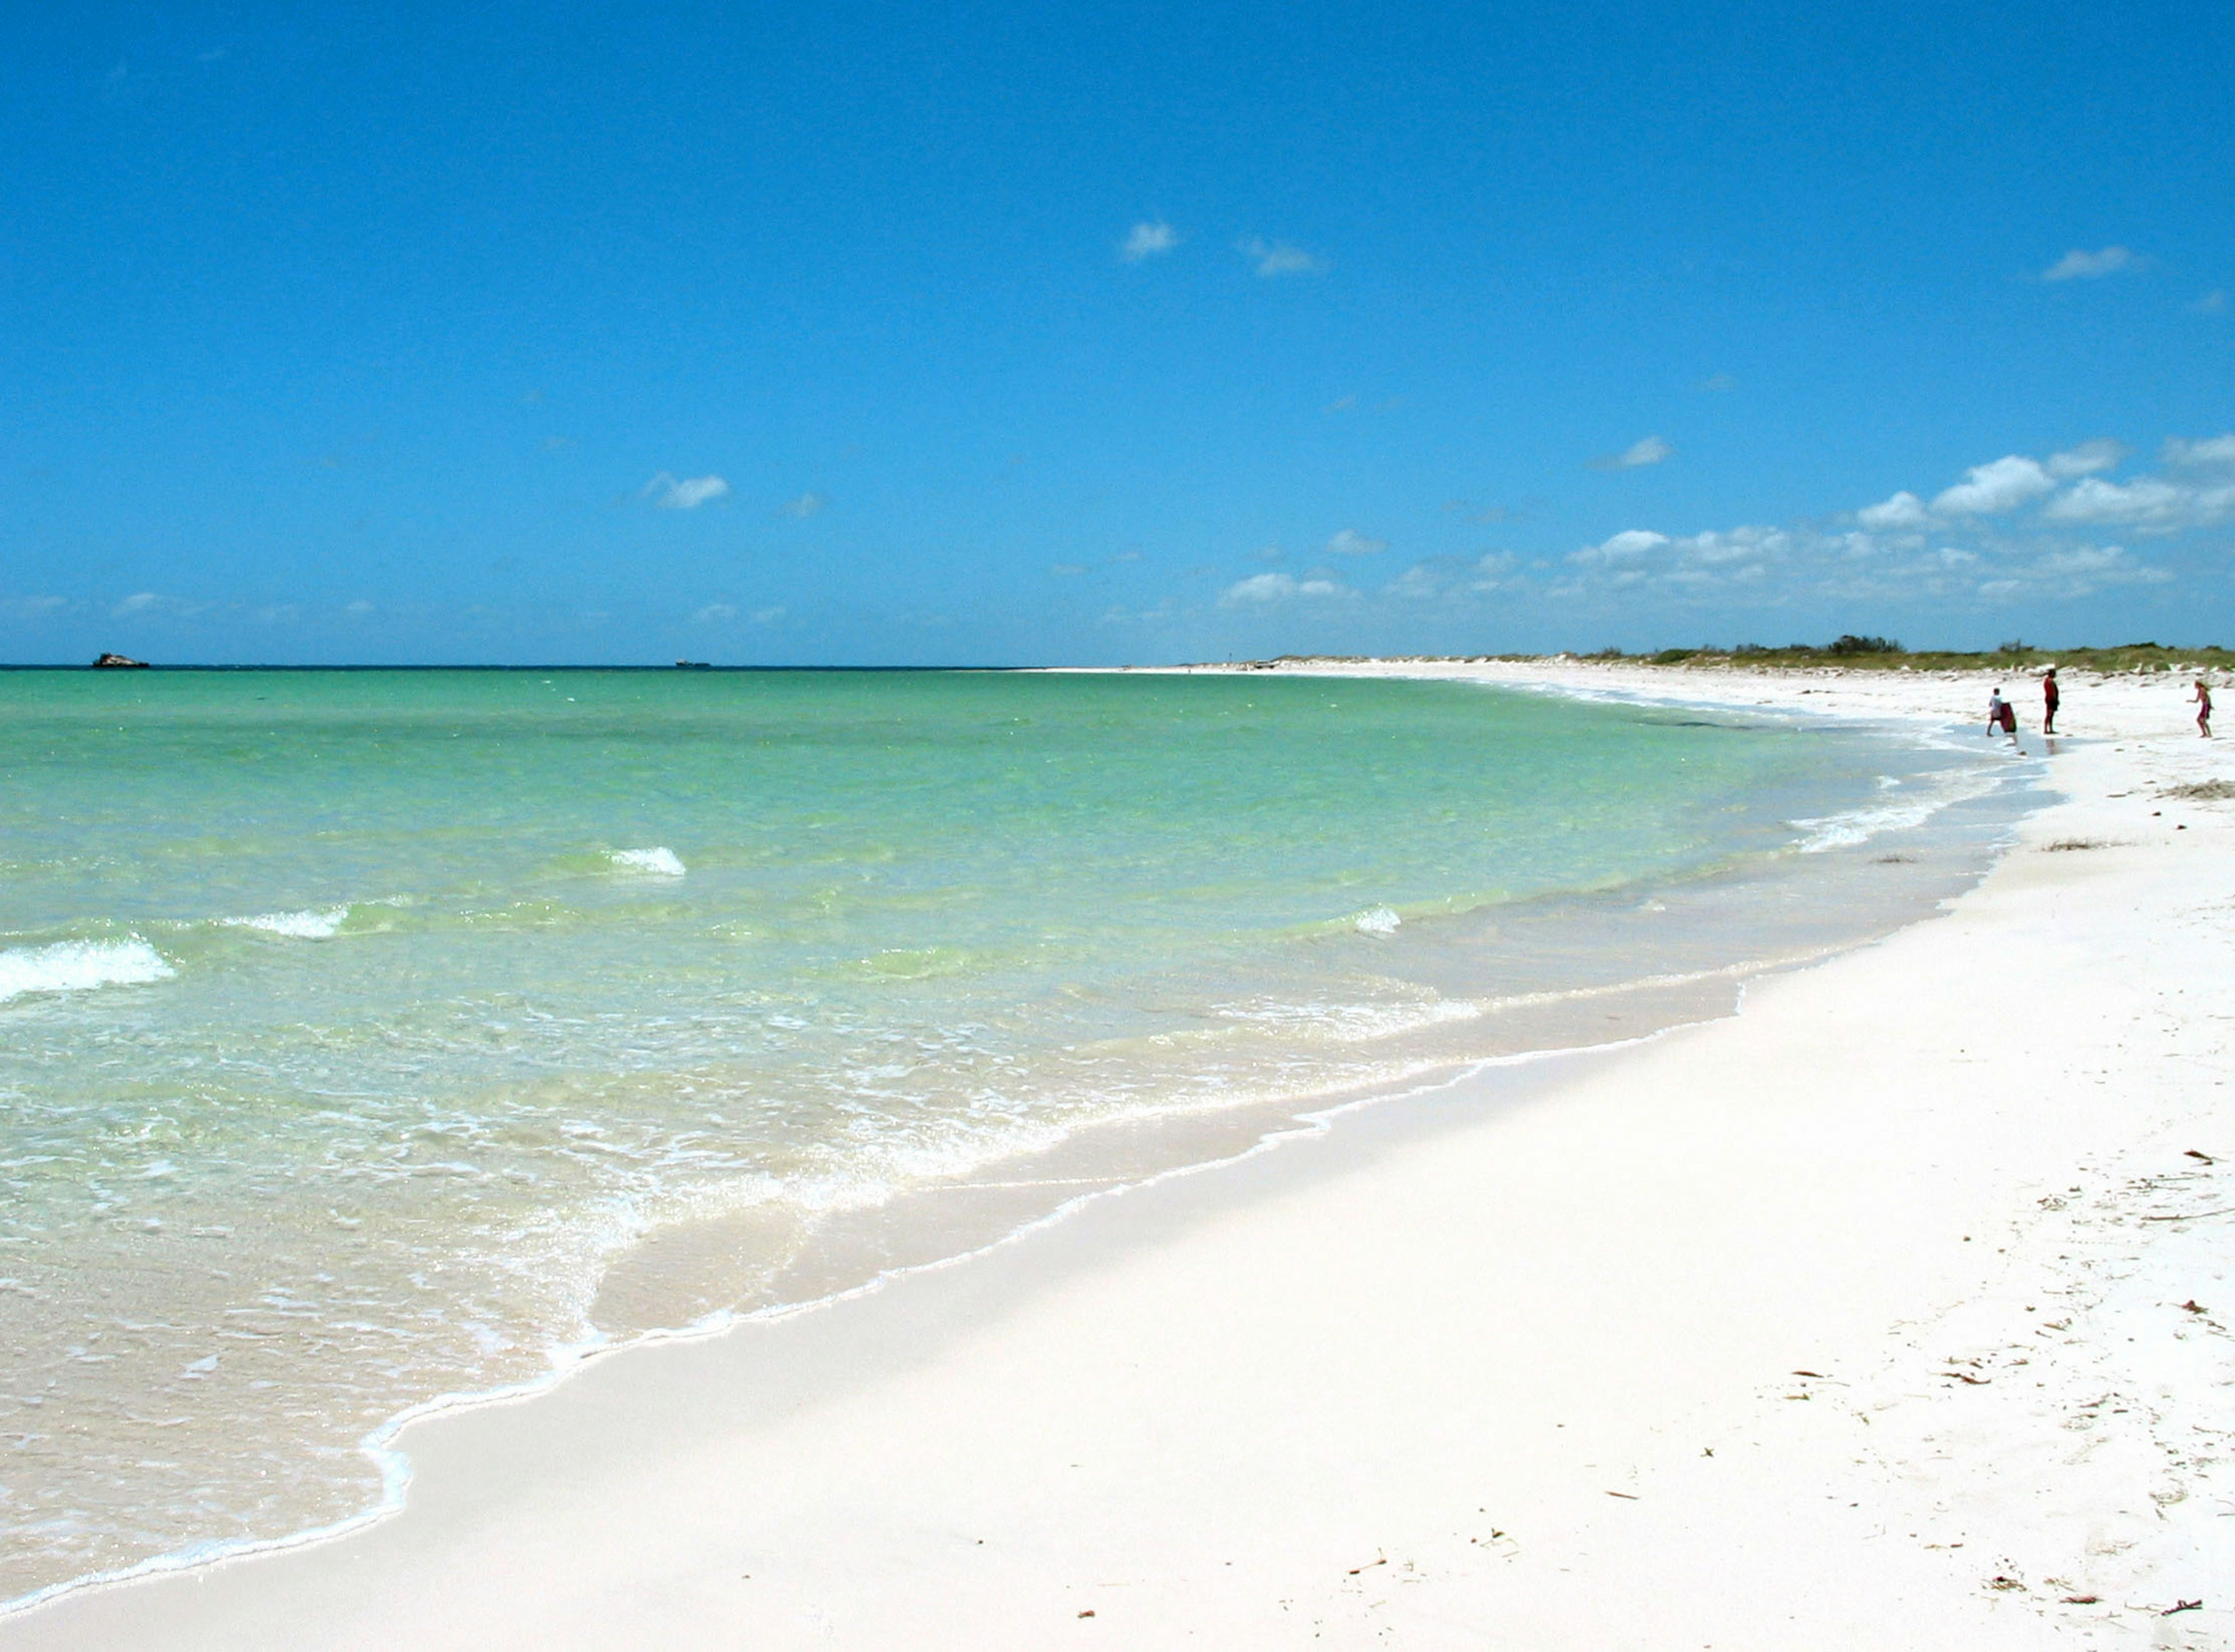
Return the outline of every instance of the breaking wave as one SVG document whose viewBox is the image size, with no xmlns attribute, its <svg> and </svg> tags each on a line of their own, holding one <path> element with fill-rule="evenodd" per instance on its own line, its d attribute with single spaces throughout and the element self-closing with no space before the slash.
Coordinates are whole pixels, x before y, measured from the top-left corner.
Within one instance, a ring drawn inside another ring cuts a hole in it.
<svg viewBox="0 0 2235 1652">
<path fill-rule="evenodd" d="M 610 851 L 608 858 L 616 870 L 661 876 L 679 877 L 685 875 L 686 868 L 675 853 L 665 846 L 648 849 L 635 849 Z"/>
<path fill-rule="evenodd" d="M 88 990 L 108 985 L 147 983 L 170 978 L 176 972 L 148 943 L 135 937 L 122 941 L 69 941 L 0 952 L 0 1003 L 27 994 Z"/>
</svg>

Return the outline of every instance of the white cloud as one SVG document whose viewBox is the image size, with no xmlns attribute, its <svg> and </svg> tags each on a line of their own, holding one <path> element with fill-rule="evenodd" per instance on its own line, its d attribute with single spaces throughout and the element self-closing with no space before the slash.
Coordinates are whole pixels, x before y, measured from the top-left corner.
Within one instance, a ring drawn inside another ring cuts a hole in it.
<svg viewBox="0 0 2235 1652">
<path fill-rule="evenodd" d="M 1332 535 L 1327 543 L 1326 549 L 1330 554 L 1362 555 L 1380 554 L 1388 548 L 1388 541 L 1363 534 L 1350 528 L 1344 528 Z"/>
<path fill-rule="evenodd" d="M 2210 315 L 2225 313 L 2228 306 L 2227 293 L 2223 290 L 2215 289 L 2200 296 L 2189 308 L 2192 313 Z"/>
<path fill-rule="evenodd" d="M 2094 477 L 2083 480 L 2045 507 L 2042 516 L 2049 521 L 2128 525 L 2142 532 L 2172 533 L 2194 528 L 2213 526 L 2235 517 L 2235 482 L 2199 486 L 2146 475 L 2123 486 Z"/>
<path fill-rule="evenodd" d="M 1878 504 L 1865 508 L 1857 513 L 1857 519 L 1866 528 L 1882 530 L 1919 527 L 1928 520 L 1928 512 L 1918 495 L 1903 489 Z"/>
<path fill-rule="evenodd" d="M 2162 456 L 2165 464 L 2179 469 L 2206 469 L 2235 468 L 2235 432 L 2210 438 L 2191 441 L 2177 438 L 2170 439 L 2163 445 Z"/>
<path fill-rule="evenodd" d="M 0 614 L 11 619 L 31 620 L 43 619 L 67 606 L 68 600 L 60 596 L 43 595 L 10 599 L 0 601 Z"/>
<path fill-rule="evenodd" d="M 806 520 L 820 513 L 828 502 L 824 496 L 809 490 L 778 507 L 777 514 L 796 520 Z M 725 483 L 722 490 L 727 491 Z"/>
<path fill-rule="evenodd" d="M 2153 477 L 2143 477 L 2124 486 L 2096 477 L 2088 477 L 2044 507 L 2043 516 L 2053 521 L 2083 522 L 2146 522 L 2166 520 L 2180 511 L 2191 491 Z"/>
<path fill-rule="evenodd" d="M 2046 469 L 2055 478 L 2066 479 L 2092 475 L 2114 468 L 2128 456 L 2130 450 L 2124 444 L 2108 438 L 2095 438 L 2054 455 L 2046 462 Z"/>
<path fill-rule="evenodd" d="M 344 612 L 350 615 L 361 617 L 375 612 L 375 605 L 368 600 L 357 599 L 345 605 Z"/>
<path fill-rule="evenodd" d="M 1655 465 L 1667 460 L 1675 451 L 1673 446 L 1657 436 L 1648 436 L 1620 453 L 1603 456 L 1592 461 L 1594 468 L 1603 469 L 1628 469 Z"/>
<path fill-rule="evenodd" d="M 1737 387 L 1737 381 L 1728 373 L 1718 373 L 1699 383 L 1698 389 L 1702 391 L 1713 393 L 1724 393 L 1734 390 Z"/>
<path fill-rule="evenodd" d="M 1323 272 L 1327 266 L 1324 261 L 1287 242 L 1269 242 L 1260 237 L 1250 237 L 1236 244 L 1236 250 L 1255 263 L 1256 274 L 1263 278 Z"/>
<path fill-rule="evenodd" d="M 1178 245 L 1181 238 L 1167 221 L 1139 222 L 1133 226 L 1119 249 L 1120 259 L 1128 263 L 1138 263 L 1150 258 L 1169 252 Z"/>
<path fill-rule="evenodd" d="M 1054 575 L 1066 577 L 1082 576 L 1088 571 L 1084 565 L 1070 563 L 1055 563 L 1051 565 L 1050 572 Z"/>
<path fill-rule="evenodd" d="M 1649 551 L 1671 543 L 1669 536 L 1649 530 L 1629 529 L 1616 533 L 1597 545 L 1584 547 L 1573 554 L 1570 560 L 1584 563 L 1611 563 L 1635 558 Z"/>
<path fill-rule="evenodd" d="M 786 617 L 788 610 L 785 606 L 779 605 L 761 608 L 754 611 L 750 617 L 752 623 L 757 626 L 772 626 L 779 622 Z"/>
<path fill-rule="evenodd" d="M 680 479 L 665 471 L 652 477 L 640 491 L 640 496 L 650 500 L 656 508 L 665 509 L 691 509 L 728 495 L 731 490 L 729 482 L 715 475 Z"/>
<path fill-rule="evenodd" d="M 117 604 L 114 612 L 119 617 L 143 613 L 164 605 L 166 600 L 156 593 L 143 591 L 128 595 Z"/>
<path fill-rule="evenodd" d="M 2077 249 L 2068 252 L 2058 262 L 2042 272 L 2040 279 L 2054 282 L 2079 279 L 2097 279 L 2137 266 L 2135 255 L 2124 246 L 2110 246 L 2093 252 Z"/>
<path fill-rule="evenodd" d="M 1286 574 L 1275 572 L 1250 576 L 1235 583 L 1221 594 L 1221 603 L 1230 606 L 1255 603 L 1268 603 L 1298 598 L 1323 598 L 1355 594 L 1347 588 L 1333 580 L 1319 578 L 1306 579 L 1301 581 Z"/>
<path fill-rule="evenodd" d="M 718 624 L 734 619 L 738 610 L 732 605 L 725 602 L 715 602 L 701 607 L 692 616 L 694 622 L 704 624 Z"/>
<path fill-rule="evenodd" d="M 1934 509 L 1945 514 L 1974 515 L 2002 515 L 2053 490 L 2055 483 L 2039 462 L 2022 456 L 2007 456 L 1991 462 L 1968 469 L 1965 481 L 1943 491 L 1933 502 Z"/>
</svg>

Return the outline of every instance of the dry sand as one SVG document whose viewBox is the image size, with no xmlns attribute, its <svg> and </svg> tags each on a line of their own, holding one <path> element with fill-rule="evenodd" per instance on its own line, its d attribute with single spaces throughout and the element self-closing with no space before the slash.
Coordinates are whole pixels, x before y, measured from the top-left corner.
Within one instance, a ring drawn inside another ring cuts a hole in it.
<svg viewBox="0 0 2235 1652">
<path fill-rule="evenodd" d="M 428 1419 L 404 1436 L 416 1472 L 405 1512 L 342 1540 L 75 1595 L 0 1624 L 0 1648 L 641 1646 L 1833 1648 L 2235 1646 L 2235 1121 L 2225 1089 L 2235 1020 L 2235 803 L 2163 797 L 2173 785 L 2235 777 L 2235 758 L 2194 738 L 2176 683 L 2072 679 L 2051 780 L 2068 800 L 2033 818 L 1989 879 L 1939 917 L 1812 968 L 1755 982 L 1740 1014 L 1624 1049 L 1550 1059 L 1362 1110 L 1242 1160 L 1099 1198 L 1014 1242 L 809 1312 L 600 1360 L 542 1398 Z M 1989 680 L 1879 673 L 1753 675 L 1573 665 L 1356 667 L 1949 721 L 1981 710 Z"/>
</svg>

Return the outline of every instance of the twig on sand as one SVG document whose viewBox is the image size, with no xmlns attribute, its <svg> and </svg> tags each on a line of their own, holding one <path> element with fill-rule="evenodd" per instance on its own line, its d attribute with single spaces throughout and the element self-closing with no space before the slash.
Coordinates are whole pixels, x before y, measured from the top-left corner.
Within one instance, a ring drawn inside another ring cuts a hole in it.
<svg viewBox="0 0 2235 1652">
<path fill-rule="evenodd" d="M 2198 1220 L 2235 1214 L 2235 1206 L 2221 1210 L 2193 1213 L 2179 1213 L 2169 1215 L 2145 1215 L 2140 1219 L 2150 1222 L 2163 1222 Z"/>
<path fill-rule="evenodd" d="M 1607 1491 L 1605 1494 L 1613 1498 L 1622 1498 L 1625 1500 L 1640 1500 L 1635 1495 L 1613 1491 Z"/>
<path fill-rule="evenodd" d="M 2177 1601 L 2176 1605 L 2160 1613 L 2160 1616 L 2169 1616 L 2178 1613 L 2201 1609 L 2204 1603 L 2202 1598 L 2192 1601 Z"/>
</svg>

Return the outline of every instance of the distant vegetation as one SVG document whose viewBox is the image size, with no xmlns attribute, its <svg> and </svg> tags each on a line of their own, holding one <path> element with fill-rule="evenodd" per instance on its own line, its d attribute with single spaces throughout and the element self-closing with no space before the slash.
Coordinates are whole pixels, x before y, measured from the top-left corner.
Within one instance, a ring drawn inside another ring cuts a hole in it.
<svg viewBox="0 0 2235 1652">
<path fill-rule="evenodd" d="M 1613 647 L 1581 657 L 1592 659 L 1662 665 L 1786 666 L 1837 664 L 1844 667 L 1929 671 L 2007 670 L 2015 673 L 2054 665 L 2070 670 L 2107 673 L 2168 672 L 2182 667 L 2235 669 L 2235 652 L 2217 646 L 2175 648 L 2148 641 L 2109 647 L 2042 648 L 2013 639 L 1989 652 L 1908 651 L 1892 639 L 1850 633 L 1823 645 L 1796 643 L 1777 647 L 1747 643 L 1728 647 L 1670 648 L 1630 655 Z"/>
</svg>

